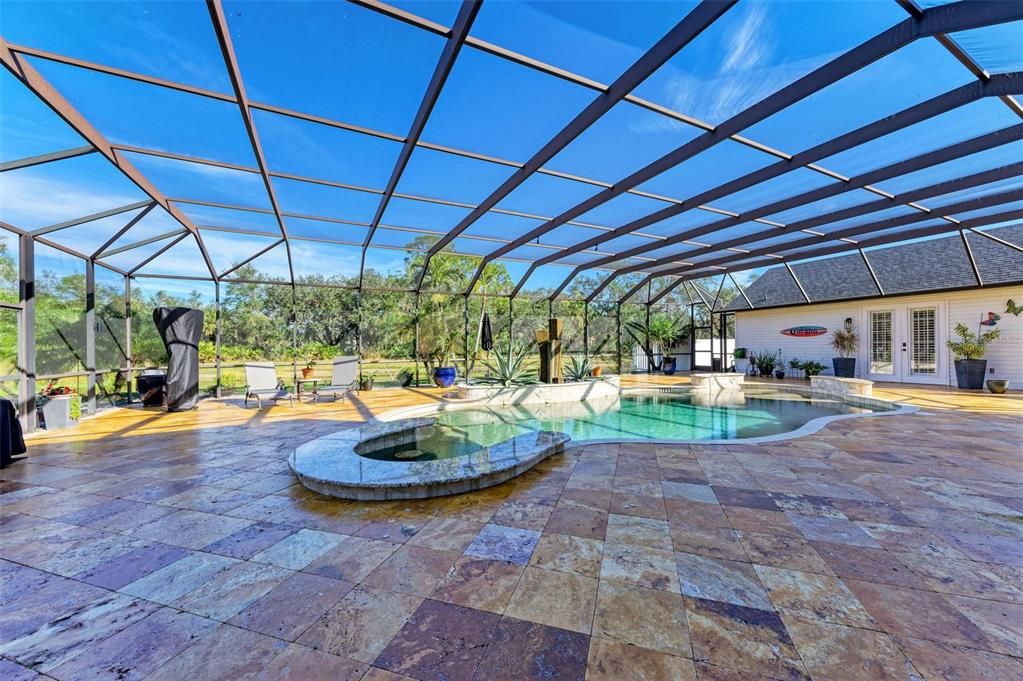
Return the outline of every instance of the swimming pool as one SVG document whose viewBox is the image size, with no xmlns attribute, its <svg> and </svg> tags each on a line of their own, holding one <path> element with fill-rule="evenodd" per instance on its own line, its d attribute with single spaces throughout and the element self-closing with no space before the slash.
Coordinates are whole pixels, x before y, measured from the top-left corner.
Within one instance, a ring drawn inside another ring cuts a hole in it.
<svg viewBox="0 0 1023 681">
<path fill-rule="evenodd" d="M 679 440 L 694 441 L 729 440 L 762 437 L 795 431 L 814 419 L 849 414 L 863 414 L 884 409 L 852 406 L 834 398 L 802 395 L 798 392 L 757 387 L 745 389 L 709 400 L 699 393 L 683 391 L 626 393 L 616 399 L 526 406 L 505 406 L 494 408 L 466 408 L 440 412 L 432 425 L 417 428 L 414 435 L 400 442 L 367 440 L 355 447 L 356 453 L 363 457 L 380 461 L 430 461 L 466 456 L 481 449 L 530 432 L 549 431 L 564 433 L 574 442 L 608 440 Z"/>
</svg>

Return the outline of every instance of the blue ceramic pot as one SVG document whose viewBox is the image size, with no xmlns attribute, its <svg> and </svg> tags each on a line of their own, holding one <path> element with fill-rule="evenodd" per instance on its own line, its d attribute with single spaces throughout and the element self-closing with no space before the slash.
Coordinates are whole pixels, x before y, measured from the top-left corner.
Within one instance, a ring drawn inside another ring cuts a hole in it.
<svg viewBox="0 0 1023 681">
<path fill-rule="evenodd" d="M 669 359 L 664 359 L 662 363 L 662 372 L 666 375 L 674 375 L 676 372 L 677 362 L 676 358 L 671 358 Z"/>
<path fill-rule="evenodd" d="M 456 367 L 453 366 L 436 368 L 433 372 L 433 378 L 434 382 L 438 387 L 445 388 L 451 387 L 455 383 L 457 376 L 457 372 Z"/>
</svg>

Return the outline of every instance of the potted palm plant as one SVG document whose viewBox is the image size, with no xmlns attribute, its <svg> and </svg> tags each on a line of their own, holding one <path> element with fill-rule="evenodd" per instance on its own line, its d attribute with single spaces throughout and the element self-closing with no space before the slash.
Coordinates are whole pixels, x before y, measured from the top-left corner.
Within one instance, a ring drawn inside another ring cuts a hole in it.
<svg viewBox="0 0 1023 681">
<path fill-rule="evenodd" d="M 988 345 L 1000 337 L 1000 330 L 995 329 L 975 334 L 964 324 L 960 322 L 955 325 L 955 334 L 959 337 L 958 341 L 948 340 L 946 344 L 953 354 L 957 384 L 960 389 L 979 389 L 983 387 L 987 364 L 984 356 Z"/>
<path fill-rule="evenodd" d="M 841 328 L 833 331 L 831 337 L 831 346 L 840 356 L 832 359 L 835 377 L 853 378 L 855 374 L 856 354 L 858 347 L 858 335 L 852 318 L 846 318 Z"/>
<path fill-rule="evenodd" d="M 649 320 L 649 325 L 639 321 L 630 321 L 625 324 L 626 330 L 643 350 L 647 358 L 650 369 L 655 371 L 660 370 L 669 375 L 675 374 L 676 368 L 676 359 L 673 355 L 669 356 L 671 349 L 686 338 L 686 324 L 679 319 L 663 315 L 658 315 Z M 655 343 L 661 350 L 661 361 L 657 363 L 653 349 Z"/>
</svg>

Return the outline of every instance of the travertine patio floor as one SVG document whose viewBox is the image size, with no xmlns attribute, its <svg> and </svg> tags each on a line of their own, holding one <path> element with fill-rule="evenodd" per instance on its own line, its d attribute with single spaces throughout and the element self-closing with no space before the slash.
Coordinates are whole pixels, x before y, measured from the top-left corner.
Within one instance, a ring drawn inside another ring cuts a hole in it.
<svg viewBox="0 0 1023 681">
<path fill-rule="evenodd" d="M 810 437 L 760 446 L 583 445 L 557 456 L 512 482 L 481 492 L 420 502 L 354 503 L 319 497 L 294 483 L 285 459 L 295 444 L 394 407 L 440 399 L 437 390 L 374 391 L 346 403 L 242 409 L 238 401 L 208 402 L 187 415 L 118 409 L 84 422 L 77 430 L 31 437 L 31 458 L 0 472 L 0 584 L 0 678 L 205 680 L 210 679 L 509 679 L 698 679 L 702 681 L 942 679 L 972 680 L 1023 679 L 1023 395 L 997 397 L 891 385 L 874 392 L 923 406 L 920 414 L 839 421 Z"/>
</svg>

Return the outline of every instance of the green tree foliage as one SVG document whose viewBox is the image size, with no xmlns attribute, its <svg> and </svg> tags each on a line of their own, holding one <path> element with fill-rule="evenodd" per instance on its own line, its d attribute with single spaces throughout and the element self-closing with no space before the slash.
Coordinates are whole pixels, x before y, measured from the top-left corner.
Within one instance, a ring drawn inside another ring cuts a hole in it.
<svg viewBox="0 0 1023 681">
<path fill-rule="evenodd" d="M 497 344 L 534 345 L 534 331 L 546 325 L 548 309 L 544 295 L 551 291 L 533 290 L 535 298 L 517 297 L 512 305 L 515 322 L 509 329 L 507 293 L 516 285 L 504 264 L 492 262 L 484 268 L 467 302 L 465 292 L 481 260 L 443 250 L 430 260 L 420 295 L 408 290 L 411 282 L 417 281 L 435 236 L 423 236 L 413 242 L 400 267 L 388 272 L 366 269 L 362 293 L 352 288 L 355 280 L 343 274 L 302 276 L 296 285 L 247 283 L 271 279 L 250 264 L 239 269 L 221 284 L 221 358 L 226 362 L 262 360 L 309 362 L 357 352 L 368 360 L 418 360 L 427 371 L 468 355 L 469 368 L 494 357 L 481 349 L 479 331 L 483 314 L 489 314 Z M 75 260 L 73 268 L 38 273 L 36 341 L 39 373 L 70 373 L 84 370 L 85 330 L 85 264 Z M 131 294 L 132 325 L 131 360 L 136 368 L 165 364 L 166 352 L 150 317 L 153 309 L 160 306 L 183 306 L 203 309 L 206 313 L 199 359 L 206 364 L 215 361 L 216 307 L 209 295 L 194 291 L 183 295 L 153 288 L 154 280 L 140 281 Z M 110 369 L 125 365 L 127 358 L 125 292 L 120 276 L 96 277 L 96 328 L 98 369 Z M 613 281 L 589 307 L 591 357 L 615 352 L 615 302 L 636 283 L 630 278 L 622 277 Z M 564 343 L 568 353 L 583 351 L 584 299 L 607 275 L 585 273 L 575 278 L 554 307 L 554 314 L 565 321 Z M 18 271 L 15 253 L 0 239 L 0 301 L 16 302 L 18 298 Z M 0 361 L 13 368 L 17 359 L 17 319 L 0 318 Z M 415 342 L 418 321 L 419 345 Z"/>
</svg>

